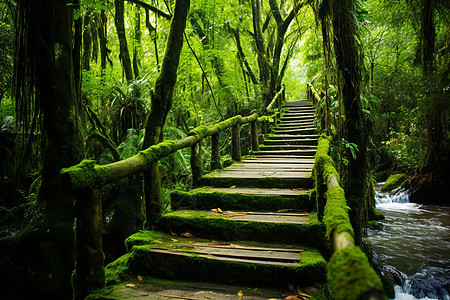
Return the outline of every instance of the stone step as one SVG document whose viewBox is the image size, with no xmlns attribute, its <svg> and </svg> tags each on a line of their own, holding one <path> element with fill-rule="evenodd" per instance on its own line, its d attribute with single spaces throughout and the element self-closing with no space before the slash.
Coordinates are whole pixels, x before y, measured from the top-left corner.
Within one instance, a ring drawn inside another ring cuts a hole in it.
<svg viewBox="0 0 450 300">
<path fill-rule="evenodd" d="M 236 187 L 220 188 L 206 186 L 188 191 L 190 192 L 180 191 L 172 191 L 170 194 L 172 209 L 200 209 L 207 210 L 215 208 L 220 208 L 223 210 L 265 210 L 269 211 L 290 210 L 299 210 L 312 211 L 315 207 L 314 201 L 310 201 L 310 191 L 307 189 L 285 189 L 263 188 L 244 188 Z"/>
<path fill-rule="evenodd" d="M 321 253 L 317 249 L 292 243 L 287 246 L 273 243 L 248 243 L 244 242 L 234 243 L 200 239 L 193 237 L 189 238 L 152 231 L 142 231 L 126 239 L 126 244 L 130 252 L 123 260 L 128 267 L 128 272 L 141 275 L 193 281 L 200 281 L 257 286 L 285 286 L 289 283 L 295 286 L 307 286 L 323 283 L 326 279 L 326 262 Z"/>
</svg>

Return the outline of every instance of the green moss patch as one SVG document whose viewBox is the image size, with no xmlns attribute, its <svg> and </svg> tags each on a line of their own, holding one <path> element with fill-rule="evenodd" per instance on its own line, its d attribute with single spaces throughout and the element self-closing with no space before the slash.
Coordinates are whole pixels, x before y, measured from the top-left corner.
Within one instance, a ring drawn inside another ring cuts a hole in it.
<svg viewBox="0 0 450 300">
<path fill-rule="evenodd" d="M 406 174 L 396 174 L 389 176 L 389 177 L 384 184 L 381 189 L 382 192 L 389 192 L 401 186 L 405 180 L 406 178 Z"/>
<path fill-rule="evenodd" d="M 258 210 L 262 211 L 266 210 L 271 211 L 275 211 L 280 209 L 293 208 L 299 208 L 307 210 L 312 210 L 314 206 L 309 198 L 309 193 L 299 195 L 294 198 L 289 198 L 276 195 L 257 195 L 233 193 L 216 191 L 212 191 L 208 189 L 197 189 L 194 191 L 187 192 L 179 191 L 174 191 L 170 194 L 172 206 L 175 209 L 181 208 L 182 209 L 206 209 L 219 208 L 227 210 Z"/>
<path fill-rule="evenodd" d="M 346 247 L 332 255 L 328 265 L 327 280 L 336 300 L 369 299 L 369 295 L 376 292 L 376 290 L 383 291 L 383 286 L 380 279 L 376 273 L 371 267 L 365 255 L 359 247 L 354 246 L 352 247 Z"/>
<path fill-rule="evenodd" d="M 351 225 L 348 213 L 349 207 L 347 206 L 344 191 L 340 186 L 336 186 L 328 190 L 325 194 L 326 202 L 323 221 L 326 227 L 326 237 L 330 240 L 333 232 L 339 233 L 344 232 L 349 232 L 353 237 L 353 229 Z"/>
<path fill-rule="evenodd" d="M 198 211 L 176 211 L 163 216 L 157 225 L 157 229 L 167 232 L 183 233 L 188 232 L 198 237 L 215 239 L 227 241 L 248 240 L 252 240 L 261 242 L 282 243 L 288 244 L 307 245 L 323 250 L 325 249 L 324 238 L 324 227 L 313 214 L 310 218 L 309 222 L 305 224 L 279 223 L 253 222 L 255 221 L 243 222 L 239 222 L 214 212 Z"/>
</svg>

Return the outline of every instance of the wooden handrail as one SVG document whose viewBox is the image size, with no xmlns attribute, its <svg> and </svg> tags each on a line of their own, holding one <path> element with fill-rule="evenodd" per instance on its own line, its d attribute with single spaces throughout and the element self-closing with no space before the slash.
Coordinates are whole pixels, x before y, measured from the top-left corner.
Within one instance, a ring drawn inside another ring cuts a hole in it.
<svg viewBox="0 0 450 300">
<path fill-rule="evenodd" d="M 273 121 L 276 116 L 260 116 L 256 113 L 245 117 L 238 115 L 211 126 L 202 125 L 190 131 L 187 137 L 177 140 L 165 141 L 141 151 L 135 155 L 123 160 L 104 165 L 98 165 L 94 160 L 83 160 L 77 165 L 61 170 L 62 182 L 63 186 L 67 191 L 72 192 L 76 195 L 77 216 L 77 277 L 86 284 L 86 289 L 90 288 L 88 283 L 99 279 L 99 273 L 104 275 L 103 260 L 102 227 L 103 220 L 102 209 L 102 186 L 139 172 L 151 166 L 161 158 L 184 148 L 191 147 L 191 167 L 194 185 L 203 174 L 201 154 L 201 141 L 211 135 L 211 170 L 220 168 L 219 143 L 219 133 L 232 128 L 231 156 L 233 160 L 237 161 L 241 160 L 240 139 L 240 125 L 250 123 L 251 146 L 253 151 L 257 151 L 259 146 L 258 131 L 258 123 L 266 124 Z M 284 87 L 277 95 L 283 92 L 284 99 Z M 266 133 L 265 125 L 262 131 Z"/>
<path fill-rule="evenodd" d="M 285 89 L 284 84 L 282 87 L 276 94 L 272 100 L 266 108 L 265 111 L 268 112 L 269 112 L 272 107 L 278 98 L 282 95 L 284 95 L 284 91 Z"/>
</svg>

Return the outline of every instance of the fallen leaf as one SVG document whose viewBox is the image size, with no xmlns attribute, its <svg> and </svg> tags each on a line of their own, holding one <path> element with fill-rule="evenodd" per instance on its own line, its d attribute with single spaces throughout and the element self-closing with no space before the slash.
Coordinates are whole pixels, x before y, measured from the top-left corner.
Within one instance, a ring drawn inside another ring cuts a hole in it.
<svg viewBox="0 0 450 300">
<path fill-rule="evenodd" d="M 268 251 L 268 253 L 273 253 L 273 251 Z"/>
<path fill-rule="evenodd" d="M 238 291 L 237 295 L 240 297 L 242 297 L 244 295 L 242 291 Z"/>
<path fill-rule="evenodd" d="M 173 236 L 176 236 L 176 233 L 172 232 L 169 233 Z"/>
<path fill-rule="evenodd" d="M 139 281 L 143 281 L 143 280 L 142 276 L 138 275 L 137 274 L 137 278 Z"/>
<path fill-rule="evenodd" d="M 186 233 L 182 233 L 181 236 L 188 238 L 190 238 L 194 237 L 194 235 L 188 232 L 184 232 Z"/>
<path fill-rule="evenodd" d="M 219 208 L 217 208 L 217 212 L 219 213 L 223 213 L 223 211 Z"/>
<path fill-rule="evenodd" d="M 234 185 L 229 188 L 236 188 L 236 185 Z"/>
<path fill-rule="evenodd" d="M 211 189 L 213 187 L 209 186 L 204 186 L 201 188 L 207 189 Z"/>
<path fill-rule="evenodd" d="M 211 209 L 212 212 L 216 212 L 217 214 L 218 210 L 219 209 Z"/>
<path fill-rule="evenodd" d="M 135 284 L 126 284 L 126 287 L 135 287 Z"/>
<path fill-rule="evenodd" d="M 296 295 L 289 295 L 283 300 L 297 300 L 300 298 Z"/>
<path fill-rule="evenodd" d="M 273 214 L 273 212 L 269 212 L 269 214 Z"/>
<path fill-rule="evenodd" d="M 177 239 L 171 238 L 170 239 L 171 241 L 175 242 L 179 241 Z"/>
</svg>

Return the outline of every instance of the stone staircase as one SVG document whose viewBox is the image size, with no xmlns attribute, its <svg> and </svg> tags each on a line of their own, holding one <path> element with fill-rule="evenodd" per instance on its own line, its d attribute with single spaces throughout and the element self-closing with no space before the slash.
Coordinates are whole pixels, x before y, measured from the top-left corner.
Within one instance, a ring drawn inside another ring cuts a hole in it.
<svg viewBox="0 0 450 300">
<path fill-rule="evenodd" d="M 129 252 L 129 268 L 136 274 L 175 279 L 258 286 L 308 286 L 325 283 L 326 261 L 322 255 L 326 252 L 324 228 L 312 211 L 316 203 L 309 198 L 309 191 L 313 186 L 311 175 L 318 138 L 314 129 L 314 111 L 309 102 L 300 100 L 286 103 L 281 121 L 260 146 L 260 150 L 230 166 L 203 176 L 200 180 L 200 187 L 187 192 L 172 192 L 171 197 L 173 211 L 162 216 L 154 231 L 142 231 L 128 238 L 125 243 Z"/>
</svg>

